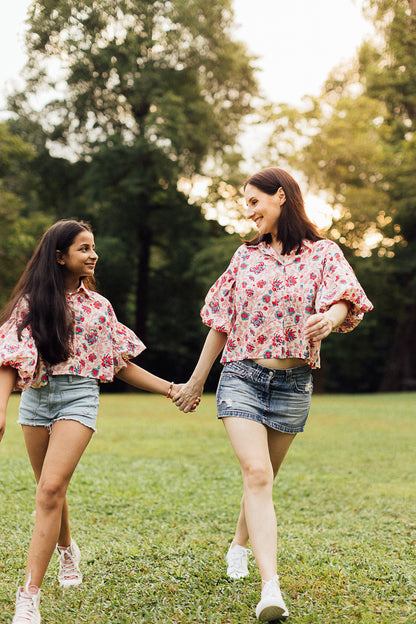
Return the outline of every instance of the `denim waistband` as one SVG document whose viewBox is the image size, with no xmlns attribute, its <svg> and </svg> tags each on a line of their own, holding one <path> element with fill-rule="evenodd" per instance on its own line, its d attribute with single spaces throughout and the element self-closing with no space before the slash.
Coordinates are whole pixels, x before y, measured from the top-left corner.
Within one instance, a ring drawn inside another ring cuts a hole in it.
<svg viewBox="0 0 416 624">
<path fill-rule="evenodd" d="M 249 359 L 248 359 L 238 361 L 228 362 L 224 365 L 230 372 L 244 369 L 250 371 L 250 376 L 254 379 L 260 380 L 266 377 L 270 379 L 284 379 L 289 380 L 298 376 L 302 376 L 311 370 L 310 365 L 306 364 L 302 366 L 286 369 L 276 369 L 263 366 Z"/>
<path fill-rule="evenodd" d="M 66 374 L 55 375 L 48 373 L 47 377 L 48 383 L 59 385 L 60 383 L 67 384 L 77 384 L 81 383 L 86 384 L 97 385 L 100 383 L 97 379 L 89 377 L 85 377 L 80 375 Z"/>
</svg>

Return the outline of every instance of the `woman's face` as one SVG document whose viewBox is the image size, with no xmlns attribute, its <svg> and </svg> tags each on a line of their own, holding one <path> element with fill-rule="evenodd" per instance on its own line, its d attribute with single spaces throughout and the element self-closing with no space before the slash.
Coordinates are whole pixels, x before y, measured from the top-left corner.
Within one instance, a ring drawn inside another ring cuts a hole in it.
<svg viewBox="0 0 416 624">
<path fill-rule="evenodd" d="M 285 194 L 281 186 L 274 195 L 267 194 L 251 184 L 247 184 L 244 194 L 247 210 L 247 218 L 253 220 L 257 227 L 259 234 L 271 234 L 273 238 L 276 238 L 278 221 L 281 211 L 281 207 L 286 201 Z"/>
</svg>

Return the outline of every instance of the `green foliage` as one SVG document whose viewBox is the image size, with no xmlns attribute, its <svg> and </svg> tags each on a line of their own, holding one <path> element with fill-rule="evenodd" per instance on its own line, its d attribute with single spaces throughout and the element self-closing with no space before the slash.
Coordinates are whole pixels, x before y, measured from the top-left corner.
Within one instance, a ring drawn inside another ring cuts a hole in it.
<svg viewBox="0 0 416 624">
<path fill-rule="evenodd" d="M 88 0 L 37 2 L 31 6 L 27 42 L 30 59 L 26 73 L 29 91 L 36 92 L 46 83 L 59 89 L 59 79 L 54 81 L 48 74 L 48 59 L 58 63 L 66 82 L 65 97 L 51 102 L 41 113 L 54 125 L 52 136 L 78 146 L 80 152 L 86 152 L 97 144 L 105 143 L 113 137 L 121 136 L 127 145 L 138 137 L 156 146 L 178 163 L 182 171 L 198 167 L 207 152 L 216 153 L 233 146 L 238 133 L 240 118 L 252 110 L 250 103 L 256 87 L 249 56 L 244 46 L 232 37 L 233 15 L 230 0 L 204 2 L 193 0 L 158 1 L 136 0 L 117 2 L 110 0 L 98 3 Z M 28 96 L 22 94 L 13 101 L 17 110 L 28 110 Z"/>
<path fill-rule="evenodd" d="M 0 309 L 6 304 L 13 288 L 45 227 L 49 224 L 48 218 L 39 211 L 38 197 L 39 179 L 33 171 L 32 167 L 37 155 L 34 149 L 17 135 L 11 132 L 7 123 L 0 123 L 0 220 L 1 224 L 0 233 Z"/>
<path fill-rule="evenodd" d="M 260 594 L 260 576 L 251 556 L 249 577 L 236 583 L 225 576 L 225 553 L 232 538 L 240 504 L 242 486 L 239 467 L 221 424 L 215 420 L 215 397 L 206 395 L 196 415 L 182 415 L 165 398 L 146 395 L 112 396 L 102 396 L 98 430 L 76 470 L 68 494 L 73 533 L 81 547 L 84 582 L 78 589 L 58 589 L 56 557 L 51 563 L 44 581 L 41 603 L 42 619 L 58 624 L 119 624 L 168 622 L 174 624 L 237 624 L 255 621 L 254 610 Z M 416 616 L 414 565 L 415 561 L 414 441 L 415 437 L 414 393 L 314 397 L 306 431 L 295 440 L 282 467 L 273 491 L 278 520 L 278 569 L 293 624 L 392 623 L 414 624 Z M 0 448 L 0 495 L 2 514 L 1 549 L 0 622 L 5 624 L 11 621 L 16 586 L 22 579 L 33 520 L 35 488 L 20 429 L 15 425 L 18 397 L 12 397 L 8 414 L 8 427 Z"/>
<path fill-rule="evenodd" d="M 372 58 L 367 58 L 367 64 L 361 56 L 361 72 L 365 78 L 367 91 L 372 97 L 380 99 L 386 104 L 389 114 L 386 119 L 387 123 L 396 131 L 395 140 L 403 139 L 403 134 L 409 131 L 409 120 L 414 123 L 416 115 L 416 95 L 414 89 L 416 81 L 416 70 L 414 62 L 414 52 L 416 45 L 416 20 L 414 0 L 371 0 L 366 3 L 374 10 L 374 22 L 382 38 L 384 44 L 382 48 L 375 45 Z"/>
<path fill-rule="evenodd" d="M 55 215 L 88 219 L 93 224 L 101 257 L 97 273 L 100 289 L 113 303 L 120 320 L 129 324 L 151 348 L 145 357 L 151 367 L 157 361 L 165 362 L 167 368 L 179 359 L 184 374 L 189 372 L 205 333 L 198 316 L 206 280 L 200 277 L 203 268 L 193 262 L 193 256 L 227 235 L 219 228 L 214 232 L 202 215 L 200 206 L 191 203 L 178 189 L 178 181 L 192 180 L 195 173 L 201 173 L 209 158 L 219 176 L 222 164 L 230 180 L 238 179 L 239 154 L 235 147 L 242 119 L 251 111 L 251 101 L 257 90 L 251 59 L 243 44 L 234 39 L 232 0 L 119 1 L 33 1 L 29 12 L 27 40 L 29 59 L 24 75 L 27 81 L 25 91 L 10 98 L 10 109 L 19 116 L 20 128 L 42 128 L 51 150 L 78 162 L 72 163 L 47 154 L 43 174 L 55 173 L 62 189 L 51 183 L 46 200 L 55 204 Z M 40 113 L 34 109 L 34 98 L 42 92 L 46 102 Z"/>
<path fill-rule="evenodd" d="M 413 0 L 367 0 L 366 8 L 377 29 L 377 40 L 363 42 L 356 59 L 347 66 L 335 68 L 327 80 L 321 96 L 305 102 L 306 110 L 294 110 L 284 106 L 270 107 L 267 119 L 275 126 L 269 144 L 276 151 L 281 149 L 290 165 L 304 173 L 311 189 L 325 192 L 328 201 L 334 209 L 334 219 L 328 234 L 357 256 L 377 257 L 362 261 L 351 254 L 351 263 L 355 269 L 359 265 L 363 285 L 369 292 L 376 309 L 368 326 L 369 334 L 360 328 L 352 337 L 350 345 L 357 345 L 357 352 L 362 351 L 370 373 L 362 376 L 365 364 L 356 366 L 356 374 L 349 375 L 349 387 L 391 390 L 416 388 L 416 287 L 414 275 L 414 259 L 416 255 L 416 181 L 414 173 L 416 154 L 416 74 L 414 60 L 416 53 L 416 6 Z M 330 368 L 343 371 L 352 364 L 337 342 L 337 337 L 330 337 L 323 349 Z M 279 138 L 282 126 L 287 129 L 282 142 Z M 378 377 L 381 385 L 372 385 Z"/>
<path fill-rule="evenodd" d="M 317 389 L 321 392 L 339 392 L 341 388 L 344 393 L 373 392 L 379 390 L 385 371 L 386 359 L 376 355 L 388 353 L 394 341 L 395 326 L 397 319 L 397 310 L 402 304 L 401 289 L 397 283 L 394 272 L 388 272 L 388 268 L 394 268 L 390 265 L 386 266 L 382 258 L 375 256 L 368 258 L 361 258 L 353 255 L 352 251 L 344 247 L 343 249 L 348 260 L 352 265 L 360 283 L 365 285 L 366 294 L 373 303 L 374 308 L 352 332 L 345 334 L 333 333 L 323 341 L 321 349 L 322 370 L 316 373 L 320 383 Z M 383 305 L 382 301 L 389 301 L 389 305 Z"/>
</svg>

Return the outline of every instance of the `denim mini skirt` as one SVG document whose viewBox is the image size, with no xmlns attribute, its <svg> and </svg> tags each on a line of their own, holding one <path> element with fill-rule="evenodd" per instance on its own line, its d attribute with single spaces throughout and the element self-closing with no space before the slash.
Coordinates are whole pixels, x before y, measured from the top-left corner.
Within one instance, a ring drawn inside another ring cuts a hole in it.
<svg viewBox="0 0 416 624">
<path fill-rule="evenodd" d="M 313 384 L 311 369 L 309 365 L 284 370 L 274 369 L 262 366 L 250 360 L 242 360 L 225 364 L 221 374 L 216 396 L 218 418 L 233 417 L 241 417 L 256 421 L 266 426 L 284 433 L 295 434 L 304 430 L 310 407 Z"/>
<path fill-rule="evenodd" d="M 57 420 L 75 420 L 95 431 L 95 427 L 98 413 L 99 401 L 99 382 L 95 379 L 72 375 L 49 376 L 47 384 L 38 388 L 30 388 L 22 392 L 19 410 L 18 423 L 22 425 L 35 426 L 45 426 L 50 429 Z"/>
</svg>

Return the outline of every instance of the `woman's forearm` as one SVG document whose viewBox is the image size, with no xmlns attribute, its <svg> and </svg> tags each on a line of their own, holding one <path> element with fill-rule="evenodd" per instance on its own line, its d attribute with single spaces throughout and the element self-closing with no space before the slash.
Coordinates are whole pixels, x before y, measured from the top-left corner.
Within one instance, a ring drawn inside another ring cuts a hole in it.
<svg viewBox="0 0 416 624">
<path fill-rule="evenodd" d="M 196 382 L 196 383 L 204 385 L 210 371 L 216 359 L 224 347 L 227 340 L 227 334 L 211 328 L 207 336 L 198 361 L 190 379 Z"/>
<path fill-rule="evenodd" d="M 348 314 L 349 309 L 349 305 L 346 301 L 342 300 L 333 305 L 325 312 L 325 316 L 331 321 L 333 326 L 332 330 L 340 326 L 345 320 Z"/>
<path fill-rule="evenodd" d="M 188 382 L 182 387 L 178 393 L 173 393 L 173 401 L 181 411 L 188 412 L 193 411 L 195 405 L 197 405 L 203 392 L 205 382 L 214 363 L 219 354 L 224 347 L 228 336 L 225 333 L 217 331 L 211 328 L 206 339 L 196 366 Z"/>
</svg>

